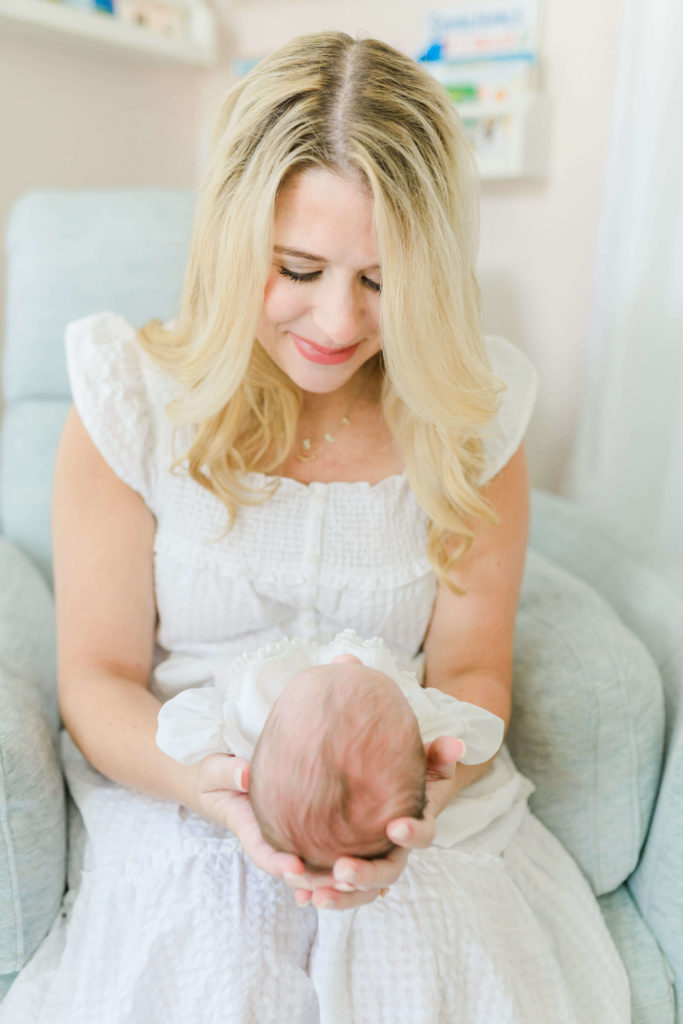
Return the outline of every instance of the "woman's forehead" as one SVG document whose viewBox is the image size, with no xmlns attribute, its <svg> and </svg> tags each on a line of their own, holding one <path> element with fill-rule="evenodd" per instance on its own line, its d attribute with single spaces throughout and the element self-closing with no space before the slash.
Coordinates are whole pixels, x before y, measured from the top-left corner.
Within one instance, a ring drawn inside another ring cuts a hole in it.
<svg viewBox="0 0 683 1024">
<path fill-rule="evenodd" d="M 285 187 L 277 200 L 274 227 L 275 252 L 313 262 L 328 262 L 339 259 L 350 260 L 363 269 L 379 269 L 379 264 L 373 218 L 373 196 L 360 178 L 350 177 L 323 168 L 308 168 L 295 176 Z"/>
</svg>

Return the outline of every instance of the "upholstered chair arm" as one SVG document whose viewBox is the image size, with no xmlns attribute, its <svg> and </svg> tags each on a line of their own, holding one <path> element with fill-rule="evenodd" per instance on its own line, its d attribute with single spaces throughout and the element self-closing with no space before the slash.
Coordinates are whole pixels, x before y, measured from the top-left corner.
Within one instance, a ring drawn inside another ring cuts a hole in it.
<svg viewBox="0 0 683 1024">
<path fill-rule="evenodd" d="M 48 930 L 60 906 L 65 884 L 66 856 L 65 794 L 57 751 L 58 717 L 55 687 L 54 604 L 48 586 L 28 557 L 6 539 L 0 539 L 0 999 L 10 977 L 24 965 Z"/>
</svg>

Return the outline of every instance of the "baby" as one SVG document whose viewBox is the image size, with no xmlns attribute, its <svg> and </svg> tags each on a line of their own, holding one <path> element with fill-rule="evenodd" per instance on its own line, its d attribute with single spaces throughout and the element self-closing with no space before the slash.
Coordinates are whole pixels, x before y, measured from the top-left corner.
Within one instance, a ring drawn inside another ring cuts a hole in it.
<svg viewBox="0 0 683 1024">
<path fill-rule="evenodd" d="M 436 689 L 422 688 L 413 674 L 399 670 L 381 640 L 363 641 L 347 630 L 327 645 L 302 641 L 284 641 L 227 664 L 215 659 L 199 673 L 196 659 L 175 656 L 157 668 L 156 683 L 162 689 L 186 679 L 196 683 L 208 670 L 217 686 L 186 690 L 166 702 L 160 711 L 157 742 L 163 751 L 183 763 L 193 763 L 216 751 L 251 758 L 249 796 L 264 837 L 275 848 L 298 855 L 311 869 L 329 869 L 338 856 L 384 857 L 393 847 L 385 832 L 388 822 L 401 816 L 422 817 L 425 804 L 425 744 L 443 734 L 460 738 L 465 746 L 460 760 L 471 765 L 490 759 L 500 747 L 503 735 L 503 720 L 481 708 L 457 700 Z"/>
<path fill-rule="evenodd" d="M 329 664 L 300 671 L 289 682 L 273 706 L 254 751 L 251 765 L 250 800 L 265 839 L 278 849 L 298 854 L 310 868 L 330 868 L 337 856 L 346 854 L 368 858 L 385 856 L 393 846 L 386 835 L 386 825 L 395 818 L 405 816 L 422 818 L 425 804 L 425 753 L 415 713 L 395 682 L 384 673 L 367 667 L 354 655 L 340 655 Z"/>
</svg>

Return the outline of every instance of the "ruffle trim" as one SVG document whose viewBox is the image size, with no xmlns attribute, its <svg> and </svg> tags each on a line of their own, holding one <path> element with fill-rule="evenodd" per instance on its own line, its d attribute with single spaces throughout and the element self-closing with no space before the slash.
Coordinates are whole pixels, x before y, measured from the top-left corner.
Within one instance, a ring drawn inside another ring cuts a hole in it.
<svg viewBox="0 0 683 1024">
<path fill-rule="evenodd" d="M 254 545 L 250 545 L 249 554 L 244 553 L 242 544 L 228 550 L 220 549 L 221 540 L 217 539 L 215 543 L 198 544 L 160 527 L 157 531 L 154 542 L 155 554 L 198 571 L 210 572 L 227 578 L 250 582 L 257 589 L 262 585 L 278 585 L 286 578 L 288 586 L 310 586 L 311 574 L 307 573 L 301 559 L 294 558 L 289 562 L 284 558 L 276 565 L 267 555 L 260 559 Z M 412 584 L 435 573 L 424 550 L 416 550 L 413 556 L 393 565 L 369 565 L 360 559 L 358 565 L 344 564 L 342 551 L 335 559 L 322 553 L 321 562 L 315 574 L 315 586 L 338 590 L 349 588 L 361 591 L 385 591 Z"/>
<path fill-rule="evenodd" d="M 313 658 L 318 656 L 324 651 L 330 659 L 342 653 L 353 653 L 349 647 L 365 652 L 372 651 L 378 653 L 387 664 L 387 668 L 383 669 L 389 676 L 405 676 L 414 682 L 414 675 L 399 668 L 391 651 L 381 637 L 362 638 L 352 629 L 346 629 L 336 635 L 332 641 L 322 642 L 309 638 L 286 638 L 267 644 L 255 651 L 247 651 L 240 655 L 232 662 L 231 672 L 242 672 L 256 665 L 260 667 L 268 661 L 278 659 L 294 650 L 308 654 Z"/>
</svg>

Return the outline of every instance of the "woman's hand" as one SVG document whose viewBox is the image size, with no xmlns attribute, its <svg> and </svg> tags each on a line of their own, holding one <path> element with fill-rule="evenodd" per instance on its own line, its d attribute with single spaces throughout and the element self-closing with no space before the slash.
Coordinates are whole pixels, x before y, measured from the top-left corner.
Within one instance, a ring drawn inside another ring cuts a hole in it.
<svg viewBox="0 0 683 1024">
<path fill-rule="evenodd" d="M 303 907 L 309 903 L 317 909 L 346 909 L 372 902 L 386 890 L 399 877 L 406 863 L 409 850 L 396 847 L 384 858 L 370 861 L 359 858 L 342 857 L 337 859 L 331 872 L 313 872 L 303 870 L 284 874 L 284 881 L 295 889 L 295 897 L 298 904 Z"/>
<path fill-rule="evenodd" d="M 342 857 L 335 862 L 331 873 L 315 873 L 303 871 L 287 872 L 284 877 L 285 881 L 296 889 L 295 897 L 300 906 L 310 903 L 317 908 L 344 909 L 372 902 L 397 880 L 406 864 L 410 850 L 428 847 L 434 839 L 436 817 L 449 802 L 455 791 L 455 770 L 457 761 L 464 754 L 464 743 L 453 737 L 440 737 L 425 746 L 427 769 L 426 781 L 427 801 L 423 819 L 405 818 L 394 819 L 387 826 L 387 837 L 397 845 L 385 858 L 372 860 L 360 858 Z"/>
<path fill-rule="evenodd" d="M 199 763 L 197 779 L 197 807 L 205 817 L 227 828 L 238 837 L 247 856 L 256 866 L 277 878 L 281 878 L 286 873 L 302 872 L 305 866 L 297 856 L 277 851 L 264 839 L 253 812 L 248 794 L 249 778 L 249 763 L 246 759 L 219 753 L 207 756 Z"/>
<path fill-rule="evenodd" d="M 436 818 L 448 804 L 457 790 L 456 773 L 456 765 L 465 752 L 465 746 L 463 741 L 454 737 L 442 736 L 425 745 L 426 763 L 426 789 L 427 801 L 423 819 L 397 819 L 389 824 L 387 831 L 394 842 L 410 849 L 427 847 L 433 842 L 436 826 Z"/>
</svg>

